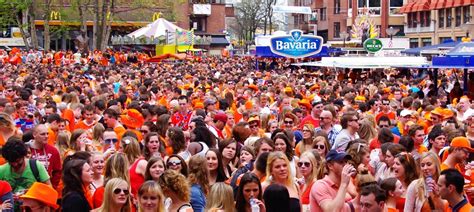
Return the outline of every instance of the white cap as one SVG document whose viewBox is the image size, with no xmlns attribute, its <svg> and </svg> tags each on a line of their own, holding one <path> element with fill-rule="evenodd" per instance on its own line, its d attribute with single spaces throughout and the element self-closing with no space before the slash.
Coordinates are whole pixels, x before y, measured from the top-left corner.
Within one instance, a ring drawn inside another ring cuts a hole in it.
<svg viewBox="0 0 474 212">
<path fill-rule="evenodd" d="M 406 109 L 405 109 L 401 111 L 400 116 L 400 117 L 404 117 L 408 115 L 412 115 L 413 111 Z"/>
</svg>

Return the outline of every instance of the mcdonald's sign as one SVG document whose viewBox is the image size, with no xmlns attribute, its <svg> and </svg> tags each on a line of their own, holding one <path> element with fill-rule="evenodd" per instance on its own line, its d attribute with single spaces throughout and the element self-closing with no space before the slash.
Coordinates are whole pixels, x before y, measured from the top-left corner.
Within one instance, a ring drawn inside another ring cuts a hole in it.
<svg viewBox="0 0 474 212">
<path fill-rule="evenodd" d="M 61 18 L 61 14 L 57 11 L 51 11 L 50 16 L 50 20 L 60 20 Z"/>
<path fill-rule="evenodd" d="M 161 12 L 155 12 L 152 17 L 152 21 L 155 21 L 159 19 L 162 14 Z"/>
</svg>

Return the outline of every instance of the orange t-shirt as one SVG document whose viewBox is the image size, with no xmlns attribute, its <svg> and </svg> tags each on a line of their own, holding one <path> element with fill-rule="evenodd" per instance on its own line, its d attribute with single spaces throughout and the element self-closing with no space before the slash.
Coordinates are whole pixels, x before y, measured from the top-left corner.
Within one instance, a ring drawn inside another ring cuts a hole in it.
<svg viewBox="0 0 474 212">
<path fill-rule="evenodd" d="M 57 132 L 55 132 L 50 128 L 48 128 L 48 140 L 47 140 L 49 145 L 55 146 L 57 139 Z"/>
<path fill-rule="evenodd" d="M 4 138 L 3 135 L 0 135 L 0 147 L 3 147 L 5 144 L 6 143 Z M 6 163 L 6 161 L 1 155 L 0 153 L 0 165 L 2 165 Z"/>
</svg>

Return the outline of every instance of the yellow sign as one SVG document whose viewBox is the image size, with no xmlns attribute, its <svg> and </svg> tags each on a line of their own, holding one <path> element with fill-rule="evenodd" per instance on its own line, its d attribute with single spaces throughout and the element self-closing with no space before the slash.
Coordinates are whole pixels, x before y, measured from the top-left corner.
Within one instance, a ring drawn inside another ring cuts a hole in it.
<svg viewBox="0 0 474 212">
<path fill-rule="evenodd" d="M 155 21 L 159 19 L 162 14 L 161 12 L 155 12 L 152 17 L 152 21 Z"/>
<path fill-rule="evenodd" d="M 50 16 L 50 20 L 60 20 L 61 18 L 61 14 L 59 12 L 55 11 L 51 11 Z"/>
</svg>

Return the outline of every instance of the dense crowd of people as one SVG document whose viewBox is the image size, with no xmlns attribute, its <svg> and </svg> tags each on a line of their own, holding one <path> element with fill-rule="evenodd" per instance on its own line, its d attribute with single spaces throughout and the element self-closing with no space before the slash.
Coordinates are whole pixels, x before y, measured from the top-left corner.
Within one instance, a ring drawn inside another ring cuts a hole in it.
<svg viewBox="0 0 474 212">
<path fill-rule="evenodd" d="M 469 96 L 464 95 L 455 70 L 439 73 L 437 84 L 432 72 L 412 70 L 358 71 L 306 70 L 291 66 L 291 61 L 283 59 L 261 60 L 257 71 L 255 57 L 201 57 L 191 60 L 147 63 L 139 53 L 95 52 L 88 54 L 62 52 L 46 53 L 17 51 L 1 53 L 0 78 L 0 211 L 95 211 L 99 212 L 134 211 L 237 211 L 241 212 L 302 211 L 471 211 L 474 194 L 474 148 L 474 107 Z"/>
</svg>

